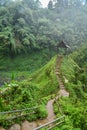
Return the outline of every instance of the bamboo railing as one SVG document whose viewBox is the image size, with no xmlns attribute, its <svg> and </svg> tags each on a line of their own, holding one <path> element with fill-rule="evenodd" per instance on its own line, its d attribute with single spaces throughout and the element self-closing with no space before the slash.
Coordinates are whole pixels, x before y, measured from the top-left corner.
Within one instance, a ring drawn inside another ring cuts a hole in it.
<svg viewBox="0 0 87 130">
<path fill-rule="evenodd" d="M 52 121 L 49 122 L 34 129 L 34 130 L 39 130 L 43 128 L 46 128 L 46 130 L 51 130 L 53 128 L 59 125 L 65 121 L 65 115 L 62 116 Z M 51 125 L 51 126 L 50 126 Z M 47 128 L 46 127 L 47 127 Z"/>
</svg>

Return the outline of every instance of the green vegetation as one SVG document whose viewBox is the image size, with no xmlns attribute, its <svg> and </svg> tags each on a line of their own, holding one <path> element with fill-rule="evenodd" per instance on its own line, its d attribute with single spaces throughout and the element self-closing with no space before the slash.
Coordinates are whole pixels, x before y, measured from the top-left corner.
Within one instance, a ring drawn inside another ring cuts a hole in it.
<svg viewBox="0 0 87 130">
<path fill-rule="evenodd" d="M 61 115 L 61 112 L 66 115 L 66 117 L 65 124 L 60 126 L 60 128 L 58 129 L 65 130 L 65 129 L 72 130 L 86 130 L 87 128 L 87 100 L 86 102 L 87 98 L 87 62 L 85 62 L 85 60 L 86 56 L 87 58 L 86 52 L 87 54 L 87 45 L 79 49 L 79 51 L 75 52 L 71 55 L 67 57 L 64 58 L 62 63 L 61 70 L 64 82 L 66 88 L 69 92 L 70 93 L 70 97 L 68 98 L 63 98 L 63 97 L 54 104 L 54 110 L 57 115 L 57 116 Z M 66 78 L 67 82 L 65 82 L 65 80 Z M 85 64 L 85 66 L 84 67 L 84 62 Z M 57 110 L 58 105 L 59 107 Z M 53 129 L 56 130 L 56 129 L 57 128 Z M 68 71 L 67 69 L 68 66 Z"/>
<path fill-rule="evenodd" d="M 57 48 L 59 44 L 62 40 L 66 42 L 71 48 L 70 52 L 75 51 L 68 56 L 64 56 L 60 69 L 61 73 L 61 77 L 64 83 L 66 90 L 70 92 L 70 97 L 68 98 L 61 97 L 58 101 L 54 103 L 54 110 L 57 117 L 62 114 L 66 115 L 65 123 L 58 128 L 54 128 L 54 130 L 58 129 L 65 130 L 87 130 L 87 96 L 87 35 L 87 1 L 83 4 L 83 0 L 49 0 L 48 7 L 43 9 L 39 0 L 0 0 L 0 87 L 0 104 L 0 112 L 6 111 L 17 110 L 34 107 L 39 107 L 34 110 L 34 113 L 29 116 L 26 115 L 21 118 L 17 118 L 17 120 L 9 121 L 4 121 L 4 119 L 8 118 L 8 115 L 4 116 L 0 115 L 0 125 L 8 126 L 14 123 L 19 123 L 26 119 L 32 121 L 38 119 L 42 119 L 47 116 L 47 112 L 45 106 L 49 100 L 55 96 L 59 90 L 59 86 L 55 72 L 56 56 L 53 56 L 59 53 Z M 31 111 L 24 111 L 20 114 L 26 114 Z M 13 116 L 12 114 L 9 114 L 9 118 Z M 61 53 L 65 51 L 61 48 L 62 52 Z M 15 114 L 18 116 L 18 113 Z M 81 46 L 81 48 L 77 48 Z M 73 50 L 77 49 L 77 51 Z"/>
<path fill-rule="evenodd" d="M 57 89 L 58 91 L 58 83 L 55 73 L 55 67 L 56 61 L 56 57 L 54 58 L 52 58 L 50 62 L 45 66 L 35 73 L 31 75 L 32 79 L 32 81 L 31 79 L 32 83 L 38 85 L 39 89 L 40 87 L 41 89 L 40 91 L 41 95 L 46 96 L 50 94 L 52 94 L 56 92 Z"/>
<path fill-rule="evenodd" d="M 26 118 L 26 119 L 30 121 L 38 119 L 42 119 L 46 117 L 47 116 L 47 112 L 45 108 L 45 106 L 50 98 L 54 97 L 54 95 L 59 90 L 58 86 L 58 82 L 55 73 L 56 59 L 57 57 L 55 56 L 44 66 L 40 69 L 28 76 L 26 80 L 20 81 L 22 82 L 13 81 L 9 84 L 7 84 L 2 88 L 1 89 L 1 94 L 0 107 L 1 111 L 5 111 L 19 109 L 30 108 L 34 106 L 39 106 L 39 108 L 33 111 L 37 114 L 32 115 L 28 117 L 27 115 L 22 117 L 21 120 L 19 117 L 17 120 L 13 120 L 13 122 L 19 123 Z M 58 117 L 63 114 L 67 115 L 66 116 L 64 125 L 59 125 L 59 129 L 63 130 L 67 129 L 72 130 L 76 129 L 77 130 L 86 130 L 87 128 L 87 124 L 86 126 L 87 120 L 86 116 L 87 114 L 87 108 L 86 110 L 87 103 L 86 98 L 87 100 L 87 91 L 86 87 L 87 83 L 86 77 L 87 73 L 86 68 L 87 64 L 85 62 L 85 68 L 83 63 L 81 65 L 78 59 L 80 58 L 79 55 L 81 55 L 82 61 L 85 56 L 80 54 L 84 54 L 82 52 L 86 53 L 87 46 L 83 46 L 79 51 L 72 54 L 63 58 L 61 66 L 61 72 L 63 81 L 65 85 L 66 89 L 70 94 L 69 98 L 67 97 L 61 97 L 58 101 L 54 103 L 54 111 L 57 117 Z M 7 126 L 13 123 L 11 122 L 3 122 L 3 120 L 0 123 L 4 125 L 2 126 Z M 7 117 L 1 116 L 2 119 L 4 118 L 6 119 Z M 27 112 L 22 112 L 22 114 L 27 114 Z M 11 78 L 14 79 L 14 73 Z M 58 129 L 56 126 L 54 130 Z M 68 65 L 68 69 L 67 71 L 67 67 Z"/>
<path fill-rule="evenodd" d="M 55 70 L 56 57 L 55 57 L 51 59 L 50 62 L 43 67 L 39 70 L 35 72 L 31 75 L 27 77 L 27 80 L 24 80 L 20 82 L 14 81 L 14 79 L 10 84 L 6 84 L 1 88 L 0 93 L 1 91 L 0 107 L 0 111 L 5 111 L 18 110 L 22 109 L 35 107 L 39 106 L 38 111 L 36 108 L 35 112 L 36 114 L 29 117 L 26 116 L 26 119 L 32 121 L 33 120 L 35 120 L 41 118 L 43 119 L 44 118 L 48 115 L 47 114 L 45 106 L 47 103 L 47 101 L 52 97 L 50 96 L 54 94 L 54 92 L 58 91 L 58 83 L 56 79 Z M 4 118 L 1 114 L 0 117 L 2 119 L 6 119 L 7 117 L 5 116 Z M 1 121 L 0 119 L 1 123 L 1 124 L 6 125 L 6 124 L 4 124 L 3 120 Z M 24 117 L 20 119 L 23 120 L 25 119 Z M 13 80 L 14 78 L 14 75 L 12 75 Z M 21 114 L 27 114 L 25 113 L 27 112 L 23 113 Z M 19 119 L 16 121 L 20 121 Z M 13 123 L 11 122 L 10 122 L 11 124 Z M 9 124 L 7 122 L 8 126 Z M 13 121 L 14 122 L 15 122 L 15 120 Z M 10 116 L 11 118 L 11 115 Z"/>
<path fill-rule="evenodd" d="M 37 70 L 47 63 L 50 59 L 49 57 L 49 53 L 48 50 L 42 50 L 40 51 L 32 52 L 30 55 L 26 54 L 26 55 L 24 54 L 23 56 L 23 54 L 12 59 L 8 57 L 1 57 L 0 60 L 0 78 L 1 82 L 10 82 L 14 76 L 14 80 L 18 80 L 19 81 L 25 79 L 33 72 Z M 54 55 L 53 52 L 52 55 Z"/>
<path fill-rule="evenodd" d="M 72 48 L 73 49 L 77 48 L 80 44 L 82 44 L 86 41 L 87 29 L 86 30 L 87 22 L 87 17 L 86 13 L 87 11 L 87 7 L 86 3 L 83 7 L 82 1 L 78 0 L 73 1 L 71 0 L 68 2 L 67 0 L 63 1 L 62 0 L 54 1 L 49 1 L 48 6 L 48 8 L 41 8 L 41 5 L 39 0 L 32 0 L 32 2 L 27 0 L 15 0 L 17 1 L 9 0 L 4 0 L 2 1 L 4 2 L 0 1 L 0 55 L 6 55 L 11 57 L 12 58 L 20 54 L 26 53 L 30 54 L 33 51 L 38 50 L 38 51 L 44 48 L 48 48 L 50 53 L 50 56 L 52 50 L 56 51 L 55 46 L 62 40 L 66 41 Z"/>
</svg>

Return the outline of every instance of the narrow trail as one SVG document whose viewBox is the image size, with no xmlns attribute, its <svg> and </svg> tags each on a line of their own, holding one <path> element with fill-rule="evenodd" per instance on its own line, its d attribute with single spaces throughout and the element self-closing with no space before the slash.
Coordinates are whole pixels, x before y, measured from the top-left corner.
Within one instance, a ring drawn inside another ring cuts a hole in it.
<svg viewBox="0 0 87 130">
<path fill-rule="evenodd" d="M 56 117 L 53 110 L 53 104 L 55 100 L 56 99 L 56 100 L 62 96 L 66 97 L 67 96 L 68 98 L 69 94 L 65 89 L 61 76 L 61 72 L 60 69 L 62 61 L 62 56 L 58 56 L 57 59 L 56 64 L 56 68 L 55 72 L 57 76 L 57 81 L 58 79 L 60 89 L 58 93 L 58 96 L 54 99 L 53 99 L 49 101 L 48 102 L 46 106 L 46 107 L 48 114 L 47 118 L 43 120 L 39 120 L 31 122 L 25 121 L 22 123 L 21 127 L 18 126 L 17 128 L 17 124 L 13 125 L 10 129 L 7 130 L 32 130 L 39 126 L 51 121 L 55 119 Z M 2 130 L 1 128 L 0 130 Z"/>
<path fill-rule="evenodd" d="M 53 105 L 54 99 L 49 101 L 48 102 L 46 106 L 46 107 L 48 114 L 47 118 L 42 120 L 38 120 L 30 123 L 31 122 L 25 121 L 24 121 L 22 125 L 20 130 L 32 130 L 37 127 L 51 121 L 55 119 L 56 118 L 53 110 Z"/>
<path fill-rule="evenodd" d="M 26 127 L 23 128 L 23 126 L 21 130 L 33 130 L 33 129 L 37 127 L 35 126 L 39 126 L 51 121 L 55 119 L 56 117 L 54 113 L 53 106 L 53 102 L 54 104 L 55 99 L 51 99 L 53 100 L 48 101 L 46 108 L 47 108 L 48 115 L 46 119 L 42 120 L 40 120 L 36 121 L 36 125 L 35 122 L 31 123 L 31 127 L 29 127 L 29 123 L 26 121 L 28 123 L 24 123 L 24 125 L 22 125 Z M 60 89 L 58 93 L 58 96 L 55 98 L 57 99 L 62 96 L 66 97 L 67 96 L 68 98 L 69 94 L 65 89 L 61 76 L 61 72 L 60 69 L 62 61 L 62 56 L 58 56 L 57 59 L 56 64 L 56 68 L 55 72 L 57 76 L 57 81 L 58 79 Z"/>
<path fill-rule="evenodd" d="M 56 66 L 56 72 L 54 73 L 56 73 L 59 84 L 60 89 L 58 93 L 59 97 L 64 96 L 65 97 L 69 97 L 69 92 L 66 91 L 64 84 L 62 80 L 60 68 L 61 68 L 62 58 L 62 56 L 58 56 L 60 57 L 57 57 L 57 59 L 56 63 L 57 61 Z"/>
</svg>

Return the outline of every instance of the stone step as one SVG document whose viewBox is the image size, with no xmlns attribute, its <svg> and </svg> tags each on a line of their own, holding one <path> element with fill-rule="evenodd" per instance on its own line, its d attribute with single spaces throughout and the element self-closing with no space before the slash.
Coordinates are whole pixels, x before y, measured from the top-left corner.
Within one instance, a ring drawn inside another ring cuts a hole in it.
<svg viewBox="0 0 87 130">
<path fill-rule="evenodd" d="M 7 130 L 2 127 L 0 127 L 0 130 Z"/>
<path fill-rule="evenodd" d="M 21 130 L 32 130 L 36 128 L 37 126 L 36 122 L 31 122 L 25 121 L 22 123 Z"/>
<path fill-rule="evenodd" d="M 56 75 L 59 75 L 61 73 L 57 71 L 56 73 L 55 71 Z"/>
<path fill-rule="evenodd" d="M 11 126 L 8 130 L 21 130 L 21 128 L 19 124 L 15 124 Z"/>
</svg>

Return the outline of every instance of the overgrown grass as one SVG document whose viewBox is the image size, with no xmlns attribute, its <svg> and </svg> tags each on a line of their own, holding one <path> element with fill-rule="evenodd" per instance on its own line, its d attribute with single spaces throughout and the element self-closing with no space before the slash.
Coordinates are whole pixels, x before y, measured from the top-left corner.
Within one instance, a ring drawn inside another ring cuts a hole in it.
<svg viewBox="0 0 87 130">
<path fill-rule="evenodd" d="M 56 127 L 52 130 L 58 130 L 56 129 L 61 130 L 59 129 L 64 130 L 86 130 L 87 128 L 87 118 L 86 117 L 87 113 L 86 114 L 87 107 L 86 109 L 87 104 L 86 97 L 87 99 L 86 89 L 84 92 L 83 86 L 83 82 L 81 80 L 80 76 L 82 72 L 81 71 L 80 73 L 81 69 L 77 64 L 71 57 L 71 56 L 68 57 L 64 57 L 62 63 L 61 68 L 61 72 L 64 79 L 64 81 L 65 81 L 66 78 L 68 82 L 66 82 L 64 82 L 65 84 L 66 89 L 70 92 L 68 93 L 70 93 L 69 98 L 65 97 L 61 97 L 56 103 L 55 101 L 54 108 L 55 114 L 56 114 L 58 118 L 59 116 L 60 115 L 65 114 L 66 116 L 65 121 L 66 122 L 58 127 Z M 85 84 L 86 84 L 85 80 L 84 83 Z M 78 56 L 77 58 L 79 58 Z"/>
<path fill-rule="evenodd" d="M 56 56 L 55 56 L 44 66 L 40 69 L 35 72 L 29 76 L 28 75 L 27 79 L 19 82 L 18 81 L 14 81 L 14 75 L 12 75 L 12 79 L 13 79 L 11 83 L 10 84 L 6 84 L 1 88 L 0 89 L 1 94 L 0 107 L 0 111 L 7 111 L 11 110 L 18 109 L 30 108 L 34 106 L 39 106 L 41 107 L 37 110 L 35 115 L 31 115 L 29 119 L 26 115 L 26 118 L 26 119 L 31 121 L 34 120 L 41 118 L 45 118 L 47 115 L 46 109 L 45 106 L 48 100 L 54 96 L 52 95 L 58 91 L 58 82 L 56 78 L 55 72 Z M 2 120 L 1 124 L 4 125 L 4 123 Z M 23 121 L 25 118 L 22 118 Z M 18 120 L 19 122 L 22 120 Z M 2 117 L 0 118 L 5 118 L 3 117 Z M 8 122 L 7 125 L 9 124 Z M 14 121 L 15 123 L 15 120 Z M 12 122 L 13 124 L 13 121 Z"/>
<path fill-rule="evenodd" d="M 64 82 L 66 88 L 69 92 L 72 97 L 73 95 L 75 99 L 76 95 L 74 90 L 76 86 L 79 86 L 79 81 L 78 83 L 74 83 L 78 81 L 75 80 L 77 80 L 76 77 L 77 70 L 81 69 L 79 67 L 70 56 L 67 57 L 63 58 L 62 64 L 61 67 L 61 71 Z M 68 82 L 65 81 L 66 79 L 67 81 Z"/>
<path fill-rule="evenodd" d="M 38 71 L 37 71 L 31 75 L 32 81 L 32 83 L 37 85 L 41 90 L 40 91 L 41 95 L 46 96 L 50 94 L 52 94 L 56 92 L 57 90 L 58 92 L 58 86 L 59 88 L 57 78 L 55 74 L 56 59 L 56 56 L 54 57 L 50 60 L 51 61 L 47 63 L 49 64 L 47 64 Z"/>
<path fill-rule="evenodd" d="M 49 54 L 47 50 L 42 50 L 40 51 L 33 52 L 30 54 L 23 54 L 14 58 L 13 59 L 9 57 L 5 57 L 4 55 L 4 57 L 0 56 L 0 78 L 2 82 L 9 81 L 12 79 L 12 75 L 14 74 L 14 79 L 17 80 L 17 79 L 20 80 L 26 79 L 31 73 L 39 69 L 43 66 L 50 60 L 49 58 Z"/>
</svg>

